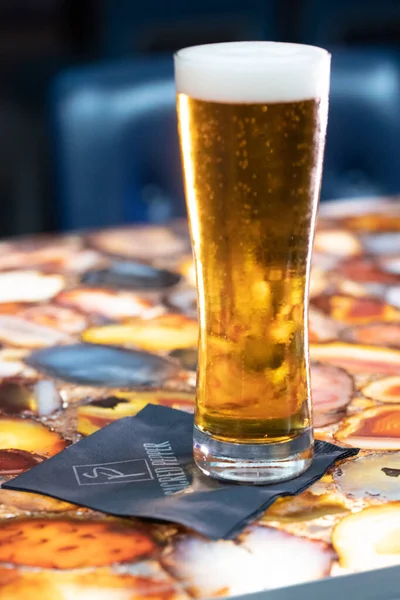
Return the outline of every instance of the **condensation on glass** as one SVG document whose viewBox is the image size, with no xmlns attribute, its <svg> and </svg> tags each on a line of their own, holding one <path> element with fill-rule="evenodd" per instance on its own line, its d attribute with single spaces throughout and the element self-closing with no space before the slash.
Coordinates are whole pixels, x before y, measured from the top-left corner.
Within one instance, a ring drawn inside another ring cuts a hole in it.
<svg viewBox="0 0 400 600">
<path fill-rule="evenodd" d="M 327 118 L 330 66 L 330 56 L 324 49 L 308 46 L 267 42 L 237 42 L 193 47 L 182 50 L 174 57 L 180 137 L 186 194 L 197 277 L 200 332 L 194 439 L 194 456 L 199 467 L 206 473 L 219 478 L 256 483 L 263 483 L 292 478 L 310 466 L 313 453 L 313 442 L 307 331 L 308 291 L 312 246 L 321 179 Z"/>
</svg>

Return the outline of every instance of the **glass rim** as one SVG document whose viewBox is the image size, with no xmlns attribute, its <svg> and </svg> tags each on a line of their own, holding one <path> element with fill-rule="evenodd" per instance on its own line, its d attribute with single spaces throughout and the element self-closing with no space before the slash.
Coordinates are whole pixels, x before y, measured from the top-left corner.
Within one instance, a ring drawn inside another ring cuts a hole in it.
<svg viewBox="0 0 400 600">
<path fill-rule="evenodd" d="M 244 48 L 245 44 L 248 48 L 251 46 L 262 48 L 275 47 L 276 50 L 278 47 L 296 50 L 304 49 L 307 52 L 302 52 L 286 54 L 271 54 L 268 58 L 266 53 L 266 60 L 270 60 L 274 62 L 285 61 L 289 59 L 299 61 L 308 61 L 313 58 L 330 58 L 331 54 L 327 49 L 316 45 L 264 40 L 255 40 L 253 41 L 244 41 L 220 42 L 205 44 L 199 44 L 182 48 L 173 53 L 173 57 L 175 61 L 182 61 L 194 63 L 210 64 L 211 57 L 210 54 L 204 56 L 200 51 L 197 55 L 195 49 L 207 49 L 229 47 Z M 263 64 L 262 58 L 253 62 L 243 54 L 237 53 L 230 55 L 229 53 L 223 54 L 216 53 L 214 57 L 224 62 L 232 64 L 237 63 L 252 62 L 253 69 L 256 61 L 261 68 Z"/>
</svg>

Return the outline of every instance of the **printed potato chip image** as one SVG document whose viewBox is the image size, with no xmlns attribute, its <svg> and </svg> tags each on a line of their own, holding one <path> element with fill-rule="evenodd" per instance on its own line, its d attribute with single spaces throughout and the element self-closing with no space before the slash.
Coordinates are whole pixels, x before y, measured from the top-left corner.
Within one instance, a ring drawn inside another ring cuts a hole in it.
<svg viewBox="0 0 400 600">
<path fill-rule="evenodd" d="M 399 534 L 400 528 L 400 502 L 393 502 L 386 505 L 370 507 L 356 513 L 344 517 L 334 529 L 332 536 L 333 547 L 338 554 L 340 565 L 354 571 L 364 571 L 370 569 L 377 569 L 400 564 Z"/>
<path fill-rule="evenodd" d="M 354 415 L 343 421 L 335 436 L 338 441 L 342 441 L 352 446 L 367 449 L 394 450 L 400 449 L 400 405 L 388 405 L 374 408 L 370 408 L 360 413 Z"/>
<path fill-rule="evenodd" d="M 184 316 L 171 314 L 158 317 L 153 319 L 139 320 L 124 325 L 110 325 L 86 330 L 82 335 L 82 339 L 87 342 L 99 344 L 105 344 L 136 347 L 151 352 L 168 352 L 177 349 L 193 348 L 197 346 L 198 334 L 198 326 L 195 321 Z"/>
<path fill-rule="evenodd" d="M 351 400 L 354 393 L 354 382 L 352 376 L 343 369 L 331 365 L 319 363 L 311 363 L 311 389 L 315 427 L 322 427 L 339 421 L 343 416 L 344 410 Z"/>
<path fill-rule="evenodd" d="M 400 376 L 392 376 L 376 380 L 363 387 L 362 392 L 365 397 L 384 403 L 400 403 Z"/>
<path fill-rule="evenodd" d="M 329 574 L 333 559 L 333 553 L 325 543 L 304 538 L 299 538 L 275 529 L 260 526 L 252 528 L 242 536 L 239 546 L 230 541 L 210 542 L 203 538 L 189 536 L 177 538 L 170 552 L 163 555 L 162 565 L 181 582 L 194 598 L 204 598 L 222 595 L 234 595 L 279 587 L 283 575 L 288 586 L 311 580 L 319 579 Z"/>
<path fill-rule="evenodd" d="M 346 495 L 356 498 L 363 498 L 377 500 L 390 500 L 388 501 L 400 500 L 400 488 L 399 484 L 400 470 L 400 452 L 381 452 L 383 453 L 359 457 L 345 463 L 334 471 L 334 479 L 339 489 Z"/>
<path fill-rule="evenodd" d="M 39 422 L 28 419 L 13 417 L 4 417 L 0 419 L 0 449 L 8 450 L 13 449 L 23 450 L 46 456 L 52 456 L 65 448 L 67 444 L 65 440 L 57 433 Z"/>
<path fill-rule="evenodd" d="M 400 215 L 399 202 L 381 199 L 322 203 L 315 238 L 310 286 L 309 335 L 315 437 L 361 453 L 336 463 L 323 477 L 297 496 L 280 498 L 232 539 L 211 541 L 174 522 L 108 517 L 90 508 L 36 493 L 0 488 L 0 600 L 182 600 L 224 597 L 322 579 L 326 577 L 400 564 Z M 126 416 L 134 416 L 149 404 L 194 412 L 198 336 L 196 276 L 186 221 L 172 221 L 170 225 L 140 225 L 69 235 L 36 236 L 0 242 L 0 479 L 5 486 L 16 476 L 24 477 L 52 463 L 48 460 L 81 439 L 86 444 L 90 435 Z M 220 392 L 218 400 L 228 406 L 236 392 L 225 339 L 220 338 L 212 377 Z M 250 376 L 251 401 L 261 402 L 266 373 L 257 370 Z M 232 352 L 244 336 L 244 329 L 232 321 L 229 331 Z M 293 338 L 286 315 L 270 335 Z M 267 337 L 255 350 L 255 359 L 267 356 L 270 345 Z M 263 284 L 255 302 L 268 307 Z M 100 485 L 103 498 L 109 486 Z"/>
<path fill-rule="evenodd" d="M 112 397 L 95 400 L 89 404 L 78 407 L 78 423 L 77 428 L 78 432 L 84 435 L 89 435 L 116 420 L 128 416 L 134 416 L 148 404 L 158 404 L 177 409 L 193 412 L 194 408 L 194 393 L 184 392 L 177 392 L 170 390 L 150 390 L 152 391 L 121 392 Z"/>
<path fill-rule="evenodd" d="M 133 562 L 153 552 L 155 547 L 150 537 L 138 529 L 128 521 L 114 519 L 90 520 L 67 518 L 38 518 L 16 518 L 0 522 L 0 561 L 11 564 L 45 568 L 72 569 L 83 567 L 110 565 L 116 563 Z"/>
<path fill-rule="evenodd" d="M 151 563 L 143 563 L 143 567 L 136 573 L 120 572 L 105 568 L 98 568 L 87 571 L 57 571 L 53 570 L 31 571 L 23 571 L 12 568 L 0 568 L 0 600 L 25 600 L 35 589 L 35 593 L 40 600 L 90 600 L 94 599 L 139 600 L 185 600 L 189 598 L 176 582 L 175 582 L 153 562 Z"/>
<path fill-rule="evenodd" d="M 382 348 L 369 345 L 354 344 L 338 342 L 331 342 L 333 343 L 310 344 L 310 355 L 313 360 L 331 364 L 341 367 L 353 374 L 400 374 L 400 351 L 395 349 Z"/>
<path fill-rule="evenodd" d="M 67 307 L 76 309 L 85 314 L 91 315 L 95 314 L 110 319 L 120 319 L 144 315 L 153 306 L 150 302 L 139 297 L 136 293 L 124 291 L 118 292 L 101 288 L 86 288 L 83 287 L 75 289 L 62 291 L 55 299 L 56 303 Z"/>
</svg>

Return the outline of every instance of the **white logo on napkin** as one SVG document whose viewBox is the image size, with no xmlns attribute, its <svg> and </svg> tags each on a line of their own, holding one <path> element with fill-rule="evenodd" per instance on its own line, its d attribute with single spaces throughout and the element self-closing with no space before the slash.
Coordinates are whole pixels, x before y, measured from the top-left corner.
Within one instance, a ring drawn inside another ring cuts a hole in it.
<svg viewBox="0 0 400 600">
<path fill-rule="evenodd" d="M 74 465 L 73 469 L 78 485 L 95 485 L 104 484 L 127 483 L 147 481 L 155 479 L 150 469 L 148 463 L 145 459 L 134 459 L 130 460 L 108 463 L 78 465 Z"/>
</svg>

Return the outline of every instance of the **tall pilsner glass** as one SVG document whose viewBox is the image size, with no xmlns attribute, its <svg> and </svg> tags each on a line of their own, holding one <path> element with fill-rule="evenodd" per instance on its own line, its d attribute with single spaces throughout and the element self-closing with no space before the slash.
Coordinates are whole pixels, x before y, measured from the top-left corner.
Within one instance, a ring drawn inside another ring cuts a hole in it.
<svg viewBox="0 0 400 600">
<path fill-rule="evenodd" d="M 178 115 L 186 194 L 197 277 L 200 332 L 194 438 L 194 455 L 197 465 L 206 473 L 215 477 L 243 482 L 265 483 L 293 478 L 310 466 L 313 453 L 313 439 L 308 350 L 308 293 L 312 247 L 321 178 L 329 93 L 330 55 L 323 49 L 310 46 L 268 42 L 234 42 L 193 47 L 180 50 L 175 57 Z"/>
</svg>

